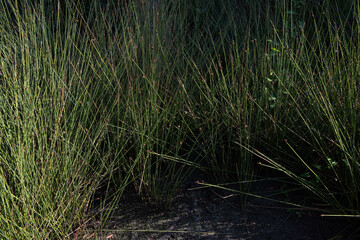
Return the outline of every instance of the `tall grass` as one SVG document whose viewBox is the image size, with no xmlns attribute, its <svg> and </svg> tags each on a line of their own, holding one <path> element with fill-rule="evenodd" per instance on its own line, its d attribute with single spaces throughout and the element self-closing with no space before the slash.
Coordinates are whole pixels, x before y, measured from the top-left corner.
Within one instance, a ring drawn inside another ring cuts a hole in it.
<svg viewBox="0 0 360 240">
<path fill-rule="evenodd" d="M 270 97 L 275 104 L 269 108 L 274 108 L 274 112 L 267 110 L 266 106 L 262 107 L 264 111 L 271 119 L 275 126 L 273 135 L 269 140 L 275 139 L 284 141 L 278 147 L 270 144 L 271 148 L 279 150 L 270 152 L 264 160 L 270 163 L 274 168 L 278 169 L 288 175 L 328 204 L 329 211 L 334 211 L 340 215 L 359 215 L 359 155 L 358 128 L 359 100 L 358 96 L 359 82 L 357 78 L 359 53 L 357 49 L 358 39 L 352 38 L 358 34 L 358 6 L 349 4 L 345 13 L 336 6 L 325 4 L 319 6 L 315 3 L 309 3 L 313 8 L 311 13 L 305 11 L 301 15 L 305 19 L 293 22 L 294 18 L 290 17 L 290 27 L 284 27 L 286 20 L 280 26 L 273 24 L 274 38 L 271 43 L 277 42 L 278 46 L 271 49 L 279 54 L 270 61 L 272 77 L 269 81 L 276 84 L 276 94 Z M 289 36 L 295 30 L 294 37 Z M 285 151 L 285 154 L 273 154 Z M 291 15 L 300 13 L 289 12 Z M 286 116 L 280 116 L 286 111 Z M 276 162 L 272 157 L 277 157 Z"/>
<path fill-rule="evenodd" d="M 77 237 L 78 230 L 86 227 L 87 214 L 92 211 L 100 213 L 104 225 L 112 212 L 101 209 L 121 203 L 124 190 L 131 187 L 147 202 L 167 206 L 178 189 L 194 169 L 204 171 L 213 185 L 236 183 L 236 190 L 243 193 L 243 202 L 251 188 L 251 181 L 258 172 L 258 164 L 280 171 L 311 193 L 315 199 L 325 205 L 323 212 L 339 216 L 359 216 L 359 210 L 359 70 L 359 6 L 348 0 L 341 6 L 325 1 L 191 1 L 89 1 L 89 3 L 72 1 L 56 2 L 44 1 L 0 1 L 0 58 L 0 176 L 1 182 L 0 237 L 11 239 L 60 239 Z"/>
<path fill-rule="evenodd" d="M 99 78 L 97 83 L 90 80 L 98 74 L 94 64 L 89 60 L 94 53 L 88 46 L 91 39 L 82 33 L 80 23 L 76 23 L 76 15 L 68 11 L 55 10 L 55 14 L 45 17 L 47 9 L 27 2 L 22 5 L 1 2 L 1 8 L 1 72 L 0 101 L 1 145 L 0 149 L 1 169 L 1 200 L 0 229 L 1 237 L 5 239 L 36 239 L 65 238 L 75 226 L 83 220 L 92 195 L 107 171 L 105 163 L 110 147 L 105 146 L 100 149 L 108 130 L 109 104 L 104 97 L 113 92 L 105 87 L 106 81 Z M 69 18 L 66 22 L 61 21 L 65 14 Z"/>
</svg>

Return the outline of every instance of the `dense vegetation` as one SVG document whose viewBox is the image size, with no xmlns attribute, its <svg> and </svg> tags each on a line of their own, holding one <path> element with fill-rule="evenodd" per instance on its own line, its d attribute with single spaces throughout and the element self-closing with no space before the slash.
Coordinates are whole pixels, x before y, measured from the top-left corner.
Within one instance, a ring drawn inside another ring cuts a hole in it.
<svg viewBox="0 0 360 240">
<path fill-rule="evenodd" d="M 320 209 L 324 214 L 359 218 L 360 214 L 360 21 L 360 7 L 357 1 L 335 1 L 227 0 L 87 1 L 0 1 L 0 238 L 5 239 L 68 239 L 85 220 L 90 209 L 101 209 L 106 204 L 117 204 L 125 189 L 134 188 L 145 200 L 158 205 L 170 203 L 178 188 L 195 169 L 207 173 L 212 185 L 237 183 L 223 186 L 239 193 L 245 202 L 252 182 L 268 169 L 286 177 L 281 180 L 296 184 L 310 193 L 314 201 L 322 202 Z"/>
</svg>

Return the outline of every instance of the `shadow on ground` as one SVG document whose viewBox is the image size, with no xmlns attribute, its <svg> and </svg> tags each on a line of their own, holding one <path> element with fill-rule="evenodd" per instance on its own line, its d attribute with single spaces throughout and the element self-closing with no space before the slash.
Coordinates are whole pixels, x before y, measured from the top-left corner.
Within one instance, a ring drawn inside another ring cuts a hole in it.
<svg viewBox="0 0 360 240">
<path fill-rule="evenodd" d="M 183 185 L 182 190 L 175 199 L 173 205 L 170 209 L 162 210 L 156 209 L 143 203 L 136 194 L 126 194 L 120 205 L 115 208 L 109 222 L 103 231 L 99 232 L 91 229 L 98 229 L 100 222 L 95 220 L 87 226 L 87 231 L 82 231 L 82 239 L 127 239 L 131 240 L 146 239 L 158 239 L 162 240 L 175 239 L 238 239 L 265 240 L 301 240 L 314 239 L 318 240 L 327 239 L 357 239 L 349 235 L 351 225 L 345 219 L 320 217 L 320 212 L 296 209 L 291 209 L 283 204 L 257 198 L 249 198 L 245 207 L 241 207 L 240 198 L 222 190 L 221 192 L 210 189 L 193 189 L 199 186 L 196 182 L 204 180 L 193 178 Z M 254 193 L 264 196 L 270 196 L 281 188 L 280 183 L 269 181 L 261 181 L 252 185 Z"/>
</svg>

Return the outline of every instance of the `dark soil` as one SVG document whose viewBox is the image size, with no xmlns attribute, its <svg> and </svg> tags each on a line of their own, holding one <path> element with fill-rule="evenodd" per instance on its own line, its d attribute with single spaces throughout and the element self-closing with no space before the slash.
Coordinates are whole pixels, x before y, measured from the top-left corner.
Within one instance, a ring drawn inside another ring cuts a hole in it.
<svg viewBox="0 0 360 240">
<path fill-rule="evenodd" d="M 162 240 L 175 239 L 219 239 L 286 240 L 296 239 L 300 240 L 313 239 L 319 240 L 326 239 L 358 239 L 350 235 L 353 225 L 341 218 L 321 217 L 319 212 L 295 208 L 291 206 L 259 198 L 249 197 L 245 206 L 242 207 L 240 197 L 229 192 L 206 188 L 194 190 L 198 186 L 197 181 L 202 181 L 201 176 L 188 181 L 175 199 L 171 208 L 160 210 L 145 204 L 136 194 L 126 194 L 120 205 L 115 208 L 109 222 L 103 231 L 95 231 L 90 229 L 98 229 L 100 222 L 95 221 L 88 225 L 88 230 L 82 232 L 81 239 L 127 239 L 131 240 L 144 239 L 158 239 Z M 282 185 L 273 181 L 260 181 L 253 184 L 253 192 L 263 196 L 267 196 L 280 191 Z M 283 201 L 287 198 L 299 199 L 299 195 L 279 194 L 278 199 Z"/>
</svg>

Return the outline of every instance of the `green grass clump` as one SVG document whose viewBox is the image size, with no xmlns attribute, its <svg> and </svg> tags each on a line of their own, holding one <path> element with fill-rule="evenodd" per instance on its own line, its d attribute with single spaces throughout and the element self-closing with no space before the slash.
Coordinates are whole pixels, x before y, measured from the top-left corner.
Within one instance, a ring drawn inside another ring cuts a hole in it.
<svg viewBox="0 0 360 240">
<path fill-rule="evenodd" d="M 91 81 L 97 74 L 93 63 L 88 61 L 92 54 L 87 46 L 90 42 L 90 37 L 81 37 L 80 24 L 76 24 L 76 15 L 66 12 L 69 21 L 61 22 L 64 12 L 45 19 L 45 9 L 28 3 L 23 6 L 12 5 L 2 1 L 0 15 L 2 24 L 0 28 L 1 34 L 0 46 L 1 56 L 0 103 L 0 135 L 1 183 L 0 236 L 5 239 L 37 239 L 64 238 L 83 220 L 92 195 L 107 171 L 105 162 L 111 147 L 99 147 L 104 141 L 108 130 L 107 121 L 111 104 L 102 102 L 104 96 L 112 93 L 106 88 L 104 79 L 96 83 Z"/>
<path fill-rule="evenodd" d="M 329 205 L 329 211 L 335 211 L 340 215 L 359 215 L 359 142 L 358 113 L 359 104 L 358 95 L 359 83 L 357 79 L 358 71 L 358 59 L 359 53 L 356 47 L 359 40 L 352 37 L 358 34 L 358 6 L 350 5 L 346 13 L 342 12 L 335 6 L 330 5 L 317 6 L 313 3 L 316 11 L 310 14 L 305 11 L 301 16 L 310 16 L 301 21 L 302 24 L 291 24 L 290 28 L 273 25 L 274 37 L 271 43 L 275 42 L 279 45 L 271 50 L 279 53 L 272 60 L 271 76 L 270 81 L 275 87 L 269 100 L 274 100 L 270 108 L 262 107 L 264 111 L 271 119 L 276 127 L 269 140 L 278 141 L 277 152 L 286 152 L 278 155 L 271 151 L 268 156 L 279 157 L 276 161 L 265 158 L 273 167 L 285 173 L 308 189 Z M 288 36 L 297 27 L 294 37 Z M 288 113 L 282 116 L 276 114 L 280 113 Z"/>
<path fill-rule="evenodd" d="M 7 239 L 59 239 L 74 238 L 85 227 L 89 212 L 100 212 L 104 225 L 126 188 L 132 188 L 147 202 L 158 205 L 169 205 L 181 185 L 195 169 L 206 173 L 211 186 L 237 183 L 233 190 L 241 193 L 243 204 L 251 191 L 251 181 L 261 173 L 259 164 L 279 171 L 311 194 L 312 200 L 320 203 L 325 214 L 336 216 L 359 216 L 360 203 L 359 124 L 359 27 L 360 7 L 353 1 L 346 1 L 340 6 L 327 1 L 186 1 L 82 1 L 11 1 L 0 0 L 0 181 L 0 237 Z M 110 210 L 104 213 L 101 209 L 108 206 Z"/>
</svg>

